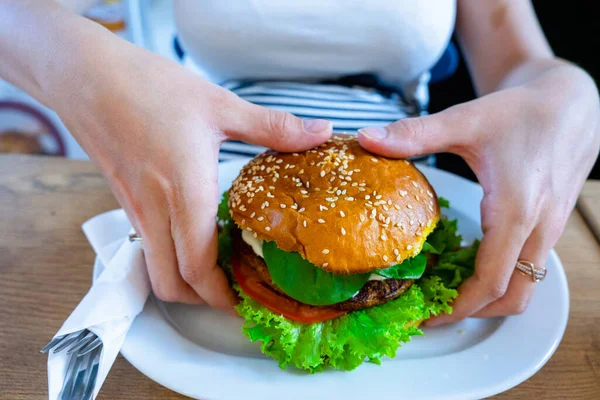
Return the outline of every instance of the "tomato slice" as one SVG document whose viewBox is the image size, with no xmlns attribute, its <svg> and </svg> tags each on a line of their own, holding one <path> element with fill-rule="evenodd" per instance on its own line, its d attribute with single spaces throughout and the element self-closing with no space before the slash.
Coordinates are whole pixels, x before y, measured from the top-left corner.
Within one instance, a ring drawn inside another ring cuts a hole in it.
<svg viewBox="0 0 600 400">
<path fill-rule="evenodd" d="M 294 321 L 306 323 L 315 323 L 334 319 L 347 313 L 328 306 L 313 306 L 301 303 L 287 296 L 278 293 L 262 280 L 257 271 L 251 267 L 242 263 L 235 255 L 232 259 L 232 265 L 233 273 L 242 290 L 250 297 L 268 309 L 289 319 Z"/>
</svg>

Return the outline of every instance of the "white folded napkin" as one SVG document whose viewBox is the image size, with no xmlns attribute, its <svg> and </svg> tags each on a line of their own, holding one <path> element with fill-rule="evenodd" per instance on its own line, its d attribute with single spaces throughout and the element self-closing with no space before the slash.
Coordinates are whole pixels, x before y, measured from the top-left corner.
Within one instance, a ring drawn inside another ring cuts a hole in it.
<svg viewBox="0 0 600 400">
<path fill-rule="evenodd" d="M 87 328 L 98 336 L 104 342 L 94 394 L 95 398 L 119 352 L 129 329 L 135 318 L 143 309 L 151 288 L 142 251 L 139 242 L 130 242 L 128 238 L 132 228 L 123 210 L 114 210 L 97 216 L 84 223 L 82 228 L 92 247 L 106 268 L 95 280 L 89 291 L 58 331 L 55 337 L 67 334 Z M 64 376 L 69 357 L 64 351 L 54 355 L 51 350 L 48 361 L 49 400 L 57 399 L 63 386 Z M 91 270 L 91 266 L 83 265 L 80 267 Z"/>
</svg>

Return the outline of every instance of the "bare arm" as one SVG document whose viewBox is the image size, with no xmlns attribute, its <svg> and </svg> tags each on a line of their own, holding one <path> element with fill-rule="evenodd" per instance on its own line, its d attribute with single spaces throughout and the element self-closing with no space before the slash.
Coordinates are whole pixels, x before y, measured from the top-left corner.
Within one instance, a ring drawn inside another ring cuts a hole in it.
<svg viewBox="0 0 600 400">
<path fill-rule="evenodd" d="M 477 92 L 482 95 L 504 88 L 524 83 L 555 67 L 569 66 L 584 79 L 585 73 L 567 62 L 555 57 L 541 29 L 530 1 L 524 0 L 458 0 L 457 23 L 457 30 L 461 46 L 464 52 Z"/>
<path fill-rule="evenodd" d="M 32 1 L 0 0 L 0 55 L 0 76 L 15 85 L 22 88 L 38 100 L 47 105 L 56 107 L 72 96 L 83 94 L 82 88 L 86 85 L 86 76 L 96 73 L 103 74 L 103 70 L 110 67 L 107 61 L 117 59 L 114 55 L 127 51 L 127 47 L 133 47 L 97 24 L 68 11 L 54 1 Z M 57 109 L 59 113 L 63 110 Z"/>
</svg>

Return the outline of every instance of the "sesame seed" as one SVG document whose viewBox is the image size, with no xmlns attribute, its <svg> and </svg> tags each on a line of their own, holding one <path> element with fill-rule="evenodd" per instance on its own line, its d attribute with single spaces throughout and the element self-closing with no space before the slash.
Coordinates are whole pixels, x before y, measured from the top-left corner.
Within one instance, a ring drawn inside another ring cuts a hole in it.
<svg viewBox="0 0 600 400">
<path fill-rule="evenodd" d="M 348 184 L 346 183 L 348 182 L 344 181 L 340 183 L 340 186 L 345 186 Z"/>
<path fill-rule="evenodd" d="M 299 213 L 303 212 L 304 210 L 305 212 L 305 208 L 303 207 L 299 209 L 298 212 Z"/>
<path fill-rule="evenodd" d="M 402 209 L 401 208 L 398 204 L 394 204 L 394 208 L 398 210 Z"/>
<path fill-rule="evenodd" d="M 434 210 L 432 206 L 430 205 L 428 206 L 429 210 L 433 212 Z"/>
<path fill-rule="evenodd" d="M 340 215 L 341 217 L 345 217 L 345 213 L 342 211 L 340 211 Z"/>
<path fill-rule="evenodd" d="M 417 195 L 415 195 L 415 198 L 418 202 L 420 199 L 421 198 Z"/>
<path fill-rule="evenodd" d="M 357 173 L 361 171 L 360 169 L 354 169 L 354 172 L 358 172 Z"/>
<path fill-rule="evenodd" d="M 382 241 L 387 241 L 387 235 L 386 237 L 383 233 L 380 238 L 381 238 Z"/>
<path fill-rule="evenodd" d="M 382 198 L 382 195 L 377 195 L 375 198 L 379 200 L 380 199 Z"/>
<path fill-rule="evenodd" d="M 275 188 L 275 186 L 269 186 L 269 189 L 274 190 Z"/>
<path fill-rule="evenodd" d="M 387 255 L 384 255 L 383 258 L 383 259 L 386 263 L 389 259 Z"/>
<path fill-rule="evenodd" d="M 360 214 L 360 218 L 361 222 L 364 222 L 365 218 L 366 217 L 362 214 Z"/>
<path fill-rule="evenodd" d="M 257 233 L 253 233 L 254 238 L 257 238 Z"/>
<path fill-rule="evenodd" d="M 366 195 L 365 198 L 365 200 L 369 200 L 371 196 L 370 195 Z"/>
<path fill-rule="evenodd" d="M 411 183 L 414 187 L 418 188 L 418 186 L 419 186 L 417 182 L 413 181 L 411 181 Z"/>
<path fill-rule="evenodd" d="M 336 206 L 336 203 L 332 203 L 329 205 L 333 208 L 337 207 Z"/>
<path fill-rule="evenodd" d="M 362 187 L 366 186 L 366 183 L 360 183 L 359 186 Z"/>
<path fill-rule="evenodd" d="M 323 177 L 325 176 L 326 172 L 322 170 L 320 173 L 320 176 Z"/>
<path fill-rule="evenodd" d="M 341 231 L 342 235 L 346 235 L 346 231 L 342 226 Z"/>
<path fill-rule="evenodd" d="M 305 219 L 303 222 L 303 226 L 306 227 L 307 227 L 307 222 Z"/>
<path fill-rule="evenodd" d="M 371 161 L 373 162 L 377 162 L 379 161 L 375 158 L 371 158 Z"/>
<path fill-rule="evenodd" d="M 267 192 L 267 197 L 272 198 L 276 197 L 269 192 Z"/>
<path fill-rule="evenodd" d="M 265 228 L 266 231 L 270 231 L 272 229 L 268 226 L 266 227 Z"/>
<path fill-rule="evenodd" d="M 408 204 L 405 206 L 409 209 L 410 209 L 414 208 L 409 204 Z"/>
<path fill-rule="evenodd" d="M 286 205 L 284 204 L 280 204 L 280 207 L 283 209 L 287 208 L 286 207 Z"/>
<path fill-rule="evenodd" d="M 246 211 L 246 209 L 245 205 L 241 205 L 239 208 L 241 212 L 242 210 L 242 212 Z"/>
<path fill-rule="evenodd" d="M 293 156 L 298 156 L 298 153 L 292 153 Z"/>
<path fill-rule="evenodd" d="M 335 201 L 335 199 L 331 197 L 329 197 L 325 199 L 327 202 L 331 202 Z"/>
<path fill-rule="evenodd" d="M 396 260 L 396 262 L 400 262 L 401 258 L 401 256 L 399 255 L 397 255 Z"/>
<path fill-rule="evenodd" d="M 333 182 L 335 179 L 335 177 L 331 177 L 331 180 L 330 178 L 329 182 Z"/>
<path fill-rule="evenodd" d="M 318 222 L 323 224 L 324 223 L 326 222 L 322 219 L 318 219 Z"/>
<path fill-rule="evenodd" d="M 427 194 L 429 197 L 433 197 L 433 193 L 431 191 L 427 190 Z"/>
<path fill-rule="evenodd" d="M 365 191 L 366 190 L 362 187 L 360 187 L 357 189 L 361 192 Z"/>
<path fill-rule="evenodd" d="M 399 255 L 399 250 L 398 249 L 394 249 L 393 251 L 396 256 Z"/>
<path fill-rule="evenodd" d="M 297 203 L 295 203 L 290 207 L 293 209 L 297 209 L 298 207 Z"/>
<path fill-rule="evenodd" d="M 257 218 L 258 221 L 262 221 L 265 219 L 263 218 L 265 217 L 261 216 Z"/>
<path fill-rule="evenodd" d="M 328 266 L 328 263 L 325 263 L 321 266 L 326 267 Z"/>
<path fill-rule="evenodd" d="M 387 217 L 385 220 L 385 224 L 389 224 L 391 220 L 390 217 Z"/>
<path fill-rule="evenodd" d="M 299 191 L 302 193 L 300 194 L 308 194 L 308 191 L 304 190 Z"/>
<path fill-rule="evenodd" d="M 242 219 L 242 222 L 241 222 L 243 226 L 246 222 L 246 220 L 244 219 Z"/>
<path fill-rule="evenodd" d="M 299 172 L 300 175 L 304 173 L 304 169 L 301 169 Z"/>
<path fill-rule="evenodd" d="M 350 201 L 354 201 L 354 197 L 349 196 L 351 197 L 346 197 L 345 200 Z"/>
<path fill-rule="evenodd" d="M 323 249 L 322 252 L 324 254 L 329 254 L 330 250 L 329 252 L 329 249 Z"/>
<path fill-rule="evenodd" d="M 336 192 L 336 196 L 337 194 L 338 196 L 342 194 L 342 191 L 338 189 Z"/>
<path fill-rule="evenodd" d="M 412 245 L 408 245 L 407 248 L 407 250 L 410 250 L 414 247 Z"/>
<path fill-rule="evenodd" d="M 387 211 L 390 209 L 384 204 L 383 207 L 384 210 Z"/>
<path fill-rule="evenodd" d="M 252 212 L 251 216 L 249 217 L 254 218 L 256 214 L 256 213 L 257 212 Z"/>
<path fill-rule="evenodd" d="M 319 205 L 319 207 L 320 211 L 327 210 L 328 210 L 328 208 L 322 205 Z"/>
<path fill-rule="evenodd" d="M 407 193 L 407 191 L 401 190 L 400 189 L 399 193 L 401 197 L 404 197 Z"/>
<path fill-rule="evenodd" d="M 280 164 L 284 162 L 283 161 L 282 159 L 278 159 L 276 163 L 276 164 Z"/>
<path fill-rule="evenodd" d="M 410 165 L 410 162 L 408 160 L 404 160 L 404 162 L 408 165 Z"/>
<path fill-rule="evenodd" d="M 251 232 L 252 232 L 252 228 L 248 227 L 247 230 Z"/>
<path fill-rule="evenodd" d="M 358 183 L 357 182 L 353 182 L 351 186 L 354 187 L 358 186 Z"/>
<path fill-rule="evenodd" d="M 299 181 L 296 185 L 296 187 L 298 187 L 302 186 L 302 183 L 300 182 Z"/>
</svg>

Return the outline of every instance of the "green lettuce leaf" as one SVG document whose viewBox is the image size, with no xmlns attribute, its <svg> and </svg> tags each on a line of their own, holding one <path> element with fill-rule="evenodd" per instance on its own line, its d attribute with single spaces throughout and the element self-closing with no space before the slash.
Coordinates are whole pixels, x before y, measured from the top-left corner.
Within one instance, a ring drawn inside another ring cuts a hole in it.
<svg viewBox="0 0 600 400">
<path fill-rule="evenodd" d="M 438 277 L 429 277 L 422 279 L 399 298 L 379 306 L 349 313 L 333 320 L 311 324 L 294 322 L 272 312 L 250 298 L 236 286 L 242 300 L 236 307 L 238 314 L 246 319 L 242 331 L 252 341 L 260 341 L 262 352 L 276 360 L 282 369 L 291 366 L 314 373 L 328 367 L 344 370 L 353 370 L 366 360 L 378 364 L 384 356 L 393 358 L 401 344 L 409 341 L 411 336 L 422 335 L 422 331 L 413 325 L 429 316 L 451 311 L 450 303 L 457 295 L 456 291 L 445 287 Z"/>
<path fill-rule="evenodd" d="M 435 266 L 431 269 L 430 274 L 440 277 L 446 287 L 452 288 L 456 288 L 466 279 L 471 276 L 474 272 L 476 256 L 480 243 L 477 239 L 470 247 L 463 248 L 453 251 L 444 252 L 440 256 L 438 261 Z"/>
<path fill-rule="evenodd" d="M 335 304 L 350 299 L 362 288 L 369 278 L 370 273 L 364 274 L 341 275 L 328 272 L 314 265 L 307 260 L 303 259 L 299 253 L 287 252 L 278 248 L 275 242 L 263 242 L 263 249 L 264 259 L 274 283 L 285 293 L 291 297 L 303 303 L 318 306 Z"/>
<path fill-rule="evenodd" d="M 463 237 L 457 233 L 458 228 L 457 225 L 457 220 L 453 220 L 441 219 L 436 227 L 428 237 L 422 248 L 422 252 L 427 252 L 439 255 L 448 250 L 454 250 L 460 246 Z"/>
<path fill-rule="evenodd" d="M 231 232 L 235 225 L 230 215 L 228 205 L 228 196 L 227 192 L 223 192 L 222 199 L 218 207 L 217 220 L 219 225 L 218 242 L 218 257 L 217 261 L 219 266 L 224 270 L 230 282 L 233 282 L 233 272 L 232 272 L 230 260 L 233 249 Z"/>
<path fill-rule="evenodd" d="M 446 199 L 442 197 L 438 197 L 438 202 L 441 208 L 449 208 L 450 206 L 449 201 Z"/>
<path fill-rule="evenodd" d="M 385 269 L 373 271 L 376 274 L 386 278 L 401 279 L 417 279 L 421 277 L 425 271 L 427 262 L 427 258 L 425 254 L 421 253 L 414 257 L 406 260 L 401 263 Z"/>
</svg>

